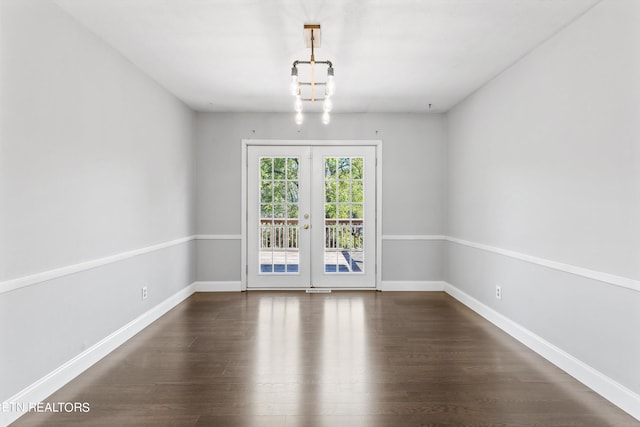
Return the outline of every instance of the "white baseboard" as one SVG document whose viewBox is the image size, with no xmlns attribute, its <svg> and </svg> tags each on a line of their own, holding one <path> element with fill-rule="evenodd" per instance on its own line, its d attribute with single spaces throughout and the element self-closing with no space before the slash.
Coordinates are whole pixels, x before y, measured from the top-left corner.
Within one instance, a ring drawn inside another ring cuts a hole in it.
<svg viewBox="0 0 640 427">
<path fill-rule="evenodd" d="M 195 292 L 241 292 L 241 281 L 200 281 L 194 283 L 195 288 Z"/>
<path fill-rule="evenodd" d="M 27 407 L 31 403 L 37 403 L 42 401 L 69 382 L 148 326 L 181 302 L 194 293 L 195 283 L 184 288 L 95 344 L 34 383 L 2 403 L 4 408 L 14 408 Z M 0 426 L 6 426 L 13 422 L 25 413 L 18 411 L 12 412 L 6 412 L 0 411 Z"/>
<path fill-rule="evenodd" d="M 444 291 L 446 282 L 442 281 L 382 281 L 379 290 L 384 291 Z"/>
<path fill-rule="evenodd" d="M 487 306 L 449 283 L 445 282 L 444 290 L 453 297 L 549 361 L 640 421 L 640 396 L 607 376 L 550 343 L 534 333 Z"/>
</svg>

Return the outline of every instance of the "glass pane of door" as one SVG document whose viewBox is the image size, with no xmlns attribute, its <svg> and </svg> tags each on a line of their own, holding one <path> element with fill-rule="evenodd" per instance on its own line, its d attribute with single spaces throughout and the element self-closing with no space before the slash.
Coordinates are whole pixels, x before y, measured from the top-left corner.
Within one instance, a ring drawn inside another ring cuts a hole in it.
<svg viewBox="0 0 640 427">
<path fill-rule="evenodd" d="M 249 146 L 247 152 L 248 167 L 247 176 L 247 287 L 277 288 L 286 287 L 308 287 L 310 278 L 310 227 L 307 221 L 305 229 L 300 222 L 304 215 L 309 219 L 310 181 L 310 147 L 298 146 Z"/>
<path fill-rule="evenodd" d="M 298 219 L 299 211 L 299 157 L 285 157 L 263 156 L 259 158 L 260 170 L 259 186 L 260 208 L 258 227 L 260 250 L 258 270 L 260 274 L 279 273 L 299 273 L 299 223 Z"/>
<path fill-rule="evenodd" d="M 324 272 L 329 273 L 364 273 L 365 269 L 364 258 L 364 212 L 363 173 L 365 161 L 364 157 L 324 157 L 324 164 Z"/>
<path fill-rule="evenodd" d="M 375 246 L 376 209 L 375 146 L 319 146 L 313 148 L 313 175 L 312 187 L 313 197 L 312 264 L 311 286 L 338 288 L 366 288 L 375 287 Z"/>
</svg>

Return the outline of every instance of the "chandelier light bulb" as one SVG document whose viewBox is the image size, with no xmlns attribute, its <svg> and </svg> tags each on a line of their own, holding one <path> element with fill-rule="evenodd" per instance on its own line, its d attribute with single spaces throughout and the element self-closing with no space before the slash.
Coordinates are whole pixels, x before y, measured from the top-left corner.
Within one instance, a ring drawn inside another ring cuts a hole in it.
<svg viewBox="0 0 640 427">
<path fill-rule="evenodd" d="M 299 89 L 298 81 L 297 80 L 297 76 L 292 76 L 292 78 L 290 88 L 291 94 L 294 96 L 298 95 Z"/>
<path fill-rule="evenodd" d="M 303 121 L 303 114 L 301 112 L 297 112 L 297 114 L 295 116 L 295 122 L 297 125 L 301 125 Z"/>
<path fill-rule="evenodd" d="M 294 107 L 295 111 L 299 113 L 302 112 L 303 108 L 303 104 L 300 95 L 297 95 L 296 98 L 294 105 Z"/>
<path fill-rule="evenodd" d="M 324 100 L 323 105 L 323 111 L 326 113 L 330 112 L 332 109 L 332 102 L 330 98 L 328 97 L 327 96 Z"/>
<path fill-rule="evenodd" d="M 333 75 L 329 75 L 327 78 L 326 88 L 326 92 L 328 96 L 332 96 L 335 92 L 335 86 L 334 77 Z"/>
<path fill-rule="evenodd" d="M 322 115 L 322 122 L 325 126 L 326 125 L 330 123 L 330 117 L 329 112 L 325 111 Z"/>
</svg>

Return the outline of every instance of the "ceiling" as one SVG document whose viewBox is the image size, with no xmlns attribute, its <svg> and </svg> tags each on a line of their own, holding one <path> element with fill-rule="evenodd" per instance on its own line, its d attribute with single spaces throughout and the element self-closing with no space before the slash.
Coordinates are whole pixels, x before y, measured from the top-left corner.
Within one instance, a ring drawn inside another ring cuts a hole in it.
<svg viewBox="0 0 640 427">
<path fill-rule="evenodd" d="M 291 63 L 295 60 L 308 60 L 311 52 L 305 47 L 303 23 L 321 23 L 321 48 L 316 50 L 316 60 L 331 60 L 335 69 L 336 92 L 333 101 L 335 112 L 441 112 L 449 109 L 601 0 L 54 0 L 57 4 L 126 57 L 170 92 L 197 111 L 292 112 L 294 103 L 289 91 Z"/>
</svg>

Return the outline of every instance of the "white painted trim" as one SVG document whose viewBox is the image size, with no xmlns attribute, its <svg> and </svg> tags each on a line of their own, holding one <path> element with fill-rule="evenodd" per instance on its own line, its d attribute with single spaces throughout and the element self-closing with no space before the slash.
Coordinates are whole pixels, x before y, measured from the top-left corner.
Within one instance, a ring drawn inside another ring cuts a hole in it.
<svg viewBox="0 0 640 427">
<path fill-rule="evenodd" d="M 233 235 L 206 235 L 202 234 L 204 235 L 196 235 L 193 237 L 197 240 L 239 240 L 243 239 L 241 234 Z"/>
<path fill-rule="evenodd" d="M 426 240 L 431 241 L 436 240 L 440 240 L 442 241 L 447 240 L 447 236 L 441 235 L 383 235 L 382 238 L 384 240 Z"/>
<path fill-rule="evenodd" d="M 242 139 L 243 146 L 255 145 L 256 146 L 376 146 L 381 144 L 381 140 L 304 140 L 284 140 L 272 139 Z"/>
<path fill-rule="evenodd" d="M 383 170 L 382 166 L 383 162 L 382 155 L 382 141 L 380 140 L 376 146 L 376 249 L 376 290 L 382 290 L 382 218 L 383 214 L 382 203 L 382 174 Z"/>
<path fill-rule="evenodd" d="M 445 292 L 474 311 L 549 361 L 640 421 L 640 396 L 602 373 L 550 343 L 512 320 L 494 310 L 452 285 L 445 282 Z"/>
<path fill-rule="evenodd" d="M 194 292 L 242 292 L 241 282 L 239 281 L 199 281 L 194 283 Z"/>
<path fill-rule="evenodd" d="M 446 237 L 447 241 L 478 249 L 484 250 L 542 266 L 607 283 L 637 291 L 640 291 L 640 281 L 611 274 L 572 265 L 549 260 L 513 251 L 451 237 Z"/>
<path fill-rule="evenodd" d="M 305 292 L 311 294 L 327 294 L 332 292 L 349 291 L 362 291 L 377 292 L 377 288 L 369 287 L 364 288 L 362 287 L 314 287 L 311 288 L 307 287 L 255 287 L 247 289 L 248 292 L 265 291 L 280 291 L 284 292 L 295 291 Z M 321 292 L 306 292 L 310 289 L 319 291 Z"/>
<path fill-rule="evenodd" d="M 250 140 L 242 139 L 241 160 L 241 239 L 241 291 L 247 291 L 248 255 L 247 243 L 248 201 L 247 177 L 248 171 L 248 145 Z"/>
<path fill-rule="evenodd" d="M 506 256 L 538 265 L 637 291 L 640 291 L 640 281 L 607 273 L 545 259 L 513 251 L 443 235 L 381 235 L 381 194 L 377 194 L 378 211 L 377 238 L 377 263 L 379 267 L 376 280 L 378 289 L 382 289 L 381 270 L 381 247 L 382 241 L 402 240 L 423 241 L 429 241 L 442 240 Z M 0 294 L 65 276 L 95 268 L 123 260 L 194 240 L 241 240 L 241 265 L 246 267 L 246 235 L 246 221 L 242 221 L 242 235 L 194 235 L 110 256 L 21 277 L 0 282 Z M 246 291 L 246 272 L 244 267 L 241 272 L 241 289 Z M 242 211 L 246 213 L 246 185 L 243 184 Z M 381 159 L 378 157 L 378 180 L 381 180 Z M 382 184 L 378 182 L 378 188 L 381 193 Z M 243 168 L 246 168 L 246 161 L 243 161 Z"/>
<path fill-rule="evenodd" d="M 12 404 L 22 404 L 37 403 L 42 401 L 127 341 L 194 293 L 195 284 L 187 286 L 157 305 L 93 345 L 62 365 L 5 401 L 1 404 L 7 407 Z M 0 426 L 8 425 L 24 414 L 20 412 L 0 412 Z"/>
<path fill-rule="evenodd" d="M 194 235 L 173 240 L 113 255 L 80 263 L 22 277 L 5 281 L 0 283 L 0 294 L 54 279 L 92 269 L 123 260 L 180 244 L 194 240 Z"/>
<path fill-rule="evenodd" d="M 617 286 L 637 291 L 640 291 L 640 280 L 637 280 L 608 273 L 550 260 L 488 245 L 474 242 L 444 235 L 383 235 L 381 240 L 388 241 L 401 241 L 405 240 L 416 241 L 420 240 L 427 241 L 442 240 L 498 254 L 523 261 L 568 273 L 584 277 Z"/>
<path fill-rule="evenodd" d="M 436 291 L 444 291 L 446 282 L 442 281 L 382 281 L 381 285 L 379 290 L 384 291 L 429 291 L 427 292 Z"/>
</svg>

